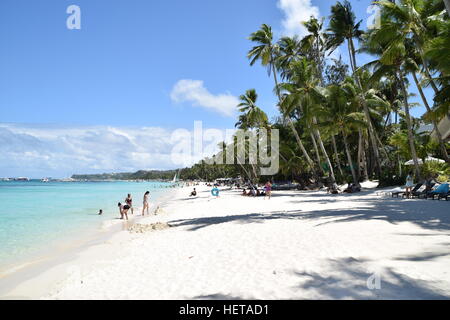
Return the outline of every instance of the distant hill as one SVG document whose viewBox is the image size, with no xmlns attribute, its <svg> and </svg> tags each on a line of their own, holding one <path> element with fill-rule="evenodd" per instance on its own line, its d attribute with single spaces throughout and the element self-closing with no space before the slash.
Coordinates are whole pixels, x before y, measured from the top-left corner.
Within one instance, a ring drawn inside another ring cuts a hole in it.
<svg viewBox="0 0 450 320">
<path fill-rule="evenodd" d="M 147 171 L 142 170 L 132 173 L 114 173 L 92 174 L 75 174 L 70 178 L 77 180 L 99 181 L 110 180 L 172 180 L 177 170 L 168 170 L 164 171 L 154 170 Z"/>
</svg>

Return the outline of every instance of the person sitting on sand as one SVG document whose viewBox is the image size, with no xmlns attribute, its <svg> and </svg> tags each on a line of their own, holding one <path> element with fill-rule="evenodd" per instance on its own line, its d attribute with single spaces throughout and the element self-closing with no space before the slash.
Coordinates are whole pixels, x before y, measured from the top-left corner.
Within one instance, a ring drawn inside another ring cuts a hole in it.
<svg viewBox="0 0 450 320">
<path fill-rule="evenodd" d="M 190 197 L 196 197 L 197 195 L 197 193 L 196 188 L 194 188 L 190 195 Z"/>
<path fill-rule="evenodd" d="M 131 213 L 133 216 L 134 212 L 132 204 L 132 199 L 131 194 L 128 194 L 126 199 L 125 200 L 126 204 L 130 207 L 131 211 Z"/>
<path fill-rule="evenodd" d="M 339 189 L 338 185 L 334 182 L 334 183 L 330 185 L 327 189 L 327 193 L 334 194 L 338 194 L 340 190 Z"/>
<path fill-rule="evenodd" d="M 359 184 L 349 183 L 347 188 L 342 192 L 347 193 L 353 193 L 360 192 L 361 190 L 361 188 Z"/>
<path fill-rule="evenodd" d="M 147 215 L 149 215 L 149 205 L 148 198 L 150 193 L 151 192 L 147 191 L 146 192 L 144 195 L 143 199 L 143 203 L 142 216 L 144 216 L 144 212 L 145 210 L 147 211 Z"/>
<path fill-rule="evenodd" d="M 131 208 L 127 205 L 121 205 L 123 204 L 119 202 L 118 205 L 120 211 L 121 217 L 120 219 L 124 220 L 124 215 L 126 218 L 127 221 L 128 219 L 128 214 L 127 216 L 128 210 Z"/>
</svg>

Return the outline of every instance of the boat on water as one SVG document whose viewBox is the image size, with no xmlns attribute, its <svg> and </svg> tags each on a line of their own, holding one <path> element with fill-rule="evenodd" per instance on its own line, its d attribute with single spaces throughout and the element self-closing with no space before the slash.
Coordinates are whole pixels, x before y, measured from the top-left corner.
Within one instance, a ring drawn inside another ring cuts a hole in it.
<svg viewBox="0 0 450 320">
<path fill-rule="evenodd" d="M 14 178 L 14 181 L 30 181 L 30 179 L 26 177 L 17 177 L 19 178 Z"/>
<path fill-rule="evenodd" d="M 178 182 L 179 169 L 175 174 L 174 179 L 173 177 L 172 183 L 174 183 Z"/>
<path fill-rule="evenodd" d="M 49 178 L 44 178 L 40 180 L 42 181 L 40 182 L 49 182 Z"/>
</svg>

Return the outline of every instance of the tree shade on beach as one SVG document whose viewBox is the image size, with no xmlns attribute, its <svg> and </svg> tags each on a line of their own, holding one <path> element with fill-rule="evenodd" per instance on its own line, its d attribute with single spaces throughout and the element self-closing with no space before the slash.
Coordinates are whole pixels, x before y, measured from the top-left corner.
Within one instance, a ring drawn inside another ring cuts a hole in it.
<svg viewBox="0 0 450 320">
<path fill-rule="evenodd" d="M 247 55 L 252 66 L 260 62 L 274 82 L 274 93 L 278 99 L 279 117 L 269 120 L 266 114 L 257 104 L 258 93 L 252 88 L 240 97 L 239 114 L 236 127 L 251 133 L 261 140 L 260 130 L 278 129 L 280 136 L 279 156 L 280 168 L 278 174 L 270 177 L 261 176 L 257 166 L 243 162 L 238 165 L 208 164 L 204 161 L 181 171 L 181 179 L 209 179 L 240 176 L 254 182 L 261 182 L 269 179 L 297 181 L 304 185 L 313 183 L 360 182 L 369 179 L 378 179 L 381 185 L 403 183 L 408 169 L 404 163 L 412 159 L 416 181 L 437 173 L 441 180 L 447 180 L 450 174 L 449 144 L 450 136 L 440 130 L 440 124 L 450 119 L 450 71 L 449 50 L 450 17 L 443 0 L 424 0 L 376 1 L 379 12 L 378 24 L 365 31 L 354 13 L 350 1 L 344 0 L 331 5 L 329 18 L 320 20 L 314 17 L 302 22 L 308 33 L 305 37 L 283 37 L 276 41 L 271 26 L 264 24 L 248 37 L 252 46 Z M 410 87 L 414 85 L 427 112 L 420 118 L 412 117 L 410 110 L 417 104 L 411 103 Z M 347 47 L 349 67 L 340 59 L 326 59 L 340 46 Z M 428 167 L 423 160 L 430 156 L 446 160 Z M 369 54 L 372 61 L 363 65 L 358 64 L 358 56 L 362 53 Z M 432 101 L 423 91 L 428 89 L 433 95 Z M 221 157 L 228 146 L 222 143 Z M 247 151 L 246 160 L 251 156 Z"/>
</svg>

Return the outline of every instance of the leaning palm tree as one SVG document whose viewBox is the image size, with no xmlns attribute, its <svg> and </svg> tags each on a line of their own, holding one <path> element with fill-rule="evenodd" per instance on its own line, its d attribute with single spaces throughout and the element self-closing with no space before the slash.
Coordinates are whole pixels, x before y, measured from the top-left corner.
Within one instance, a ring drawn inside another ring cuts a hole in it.
<svg viewBox="0 0 450 320">
<path fill-rule="evenodd" d="M 363 50 L 372 54 L 378 55 L 379 59 L 370 64 L 375 65 L 375 70 L 372 81 L 376 80 L 387 74 L 394 74 L 400 86 L 403 97 L 404 108 L 411 154 L 413 158 L 414 165 L 417 177 L 421 177 L 421 173 L 416 150 L 412 125 L 412 120 L 410 114 L 410 105 L 408 101 L 408 93 L 406 87 L 406 72 L 410 71 L 407 68 L 406 63 L 408 59 L 407 44 L 410 45 L 414 42 L 402 32 L 403 27 L 391 19 L 389 15 L 384 14 L 382 9 L 381 20 L 381 24 L 380 28 L 372 30 L 368 35 L 364 45 Z"/>
<path fill-rule="evenodd" d="M 422 87 L 422 81 L 418 79 L 418 74 L 421 74 L 418 62 L 416 47 L 410 46 L 407 49 L 409 58 L 405 62 L 405 68 L 411 73 L 424 105 L 427 111 L 427 115 L 430 119 L 435 131 L 437 139 L 439 143 L 441 153 L 446 162 L 450 163 L 450 159 L 447 153 L 446 147 L 441 133 L 438 127 L 438 121 L 425 95 L 424 91 Z"/>
<path fill-rule="evenodd" d="M 425 0 L 401 0 L 398 2 L 392 2 L 385 0 L 375 2 L 380 6 L 383 13 L 390 21 L 395 22 L 395 24 L 390 26 L 401 27 L 401 32 L 405 38 L 409 38 L 413 43 L 419 57 L 424 70 L 424 74 L 427 78 L 429 83 L 436 94 L 439 90 L 432 77 L 429 66 L 429 62 L 425 57 L 424 47 L 427 42 L 431 40 L 427 33 L 426 20 L 430 18 L 427 16 L 430 12 L 424 12 L 425 5 Z"/>
<path fill-rule="evenodd" d="M 333 51 L 338 47 L 345 42 L 347 42 L 348 53 L 351 66 L 355 80 L 361 90 L 362 90 L 362 84 L 357 71 L 356 50 L 353 39 L 362 40 L 363 31 L 359 30 L 362 20 L 356 23 L 356 18 L 350 3 L 346 0 L 342 3 L 338 1 L 331 9 L 332 13 L 329 23 L 327 41 L 327 48 Z M 367 104 L 362 93 L 360 97 L 361 102 L 368 125 L 368 130 L 377 167 L 378 178 L 381 176 L 381 163 L 379 155 L 376 131 L 375 131 Z"/>
<path fill-rule="evenodd" d="M 271 27 L 263 23 L 260 30 L 258 30 L 250 35 L 249 40 L 258 44 L 248 52 L 247 57 L 251 60 L 250 65 L 254 65 L 257 61 L 261 61 L 261 65 L 268 67 L 268 72 L 273 74 L 277 95 L 280 103 L 282 99 L 279 89 L 275 59 L 278 53 L 279 49 L 278 45 L 273 43 L 273 33 Z M 302 142 L 300 137 L 292 121 L 289 117 L 285 117 L 285 118 L 295 137 L 296 141 L 309 165 L 314 168 L 314 164 Z"/>
<path fill-rule="evenodd" d="M 310 120 L 308 121 L 317 140 L 319 146 L 326 161 L 329 168 L 331 181 L 333 183 L 336 181 L 333 167 L 320 135 L 317 124 L 316 115 L 325 99 L 322 93 L 322 89 L 319 85 L 319 81 L 317 77 L 315 77 L 316 69 L 314 63 L 309 61 L 304 57 L 302 60 L 292 63 L 290 67 L 292 70 L 292 76 L 289 82 L 280 84 L 278 91 L 280 90 L 286 93 L 281 105 L 281 109 L 290 114 L 294 110 L 299 108 L 305 117 Z"/>
</svg>

